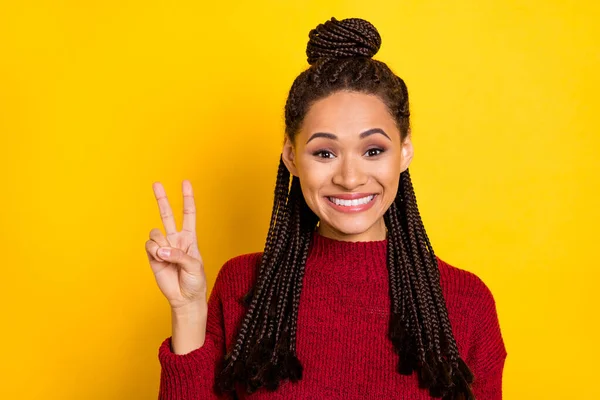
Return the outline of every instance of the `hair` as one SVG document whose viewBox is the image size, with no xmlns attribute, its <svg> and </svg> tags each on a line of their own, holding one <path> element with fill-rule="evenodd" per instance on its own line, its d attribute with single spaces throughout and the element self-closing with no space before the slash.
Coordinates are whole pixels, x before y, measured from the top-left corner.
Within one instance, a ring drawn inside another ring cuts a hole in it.
<svg viewBox="0 0 600 400">
<path fill-rule="evenodd" d="M 271 220 L 255 283 L 243 299 L 247 310 L 232 348 L 223 358 L 215 379 L 215 390 L 219 393 L 234 391 L 236 382 L 244 385 L 249 394 L 264 386 L 269 391 L 275 391 L 283 379 L 296 382 L 302 378 L 303 367 L 296 355 L 296 339 L 298 308 L 306 262 L 313 233 L 319 220 L 305 202 L 298 177 L 291 177 L 280 156 Z M 441 288 L 437 259 L 423 225 L 408 169 L 401 173 L 397 195 L 383 217 L 388 231 L 387 262 L 391 303 L 391 310 L 388 335 L 399 358 L 397 372 L 404 375 L 417 374 L 420 388 L 427 388 L 433 397 L 466 400 L 475 399 L 470 386 L 475 376 L 459 355 Z M 317 101 L 339 91 L 349 91 L 375 95 L 383 101 L 398 126 L 403 142 L 410 132 L 408 92 L 404 81 L 393 73 L 385 63 L 372 59 L 381 46 L 381 38 L 375 27 L 364 19 L 352 18 L 339 21 L 333 18 L 311 30 L 306 51 L 310 67 L 301 73 L 292 84 L 285 106 L 285 134 L 293 142 L 310 107 Z"/>
</svg>

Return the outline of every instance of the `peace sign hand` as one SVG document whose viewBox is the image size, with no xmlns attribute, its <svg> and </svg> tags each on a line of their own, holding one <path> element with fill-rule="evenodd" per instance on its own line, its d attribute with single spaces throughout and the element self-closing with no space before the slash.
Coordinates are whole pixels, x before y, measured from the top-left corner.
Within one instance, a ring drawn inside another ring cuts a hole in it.
<svg viewBox="0 0 600 400">
<path fill-rule="evenodd" d="M 170 303 L 172 311 L 195 303 L 206 304 L 206 295 L 207 291 L 206 278 L 202 259 L 198 249 L 195 229 L 196 219 L 195 205 L 192 187 L 190 181 L 184 180 L 182 184 L 183 200 L 183 226 L 181 231 L 177 232 L 175 220 L 164 189 L 160 182 L 154 182 L 153 188 L 166 234 L 166 238 L 159 229 L 155 228 L 150 231 L 150 238 L 145 245 L 147 255 L 156 280 L 161 291 Z M 163 254 L 161 250 L 168 250 L 171 254 Z"/>
</svg>

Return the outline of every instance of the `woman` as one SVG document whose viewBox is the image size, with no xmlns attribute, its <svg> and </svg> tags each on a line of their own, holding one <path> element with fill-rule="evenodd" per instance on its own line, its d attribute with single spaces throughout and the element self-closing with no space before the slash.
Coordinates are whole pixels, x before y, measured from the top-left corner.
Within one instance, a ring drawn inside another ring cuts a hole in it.
<svg viewBox="0 0 600 400">
<path fill-rule="evenodd" d="M 194 202 L 190 182 L 183 181 L 184 213 L 183 230 L 178 233 L 162 185 L 153 185 L 167 235 L 154 228 L 145 247 L 158 284 L 172 306 L 172 334 L 159 348 L 161 369 L 160 399 L 392 399 L 500 399 L 503 367 L 506 355 L 492 294 L 478 276 L 445 263 L 434 254 L 419 214 L 408 170 L 413 155 L 406 84 L 383 63 L 372 59 L 382 43 L 376 28 L 362 19 L 331 20 L 310 31 L 307 52 L 310 67 L 294 80 L 285 107 L 286 135 L 279 166 L 271 220 L 264 251 L 231 258 L 220 270 L 208 303 L 203 263 L 196 244 Z"/>
</svg>

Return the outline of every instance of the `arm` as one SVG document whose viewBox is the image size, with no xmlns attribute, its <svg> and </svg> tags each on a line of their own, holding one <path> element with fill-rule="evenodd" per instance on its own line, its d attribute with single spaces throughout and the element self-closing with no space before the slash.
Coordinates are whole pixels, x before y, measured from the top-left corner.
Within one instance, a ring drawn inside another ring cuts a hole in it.
<svg viewBox="0 0 600 400">
<path fill-rule="evenodd" d="M 495 302 L 491 292 L 487 286 L 483 285 L 481 297 L 477 314 L 477 320 L 473 334 L 473 340 L 466 361 L 470 367 L 475 377 L 472 385 L 472 389 L 476 399 L 487 400 L 502 400 L 502 378 L 505 361 L 507 354 L 503 340 L 499 324 Z"/>
<path fill-rule="evenodd" d="M 176 338 L 170 337 L 164 340 L 159 349 L 158 355 L 161 366 L 161 373 L 159 393 L 159 400 L 174 400 L 223 399 L 216 395 L 213 388 L 215 374 L 219 360 L 225 355 L 225 340 L 224 321 L 221 298 L 221 274 L 219 274 L 209 298 L 206 321 L 202 321 L 202 313 L 178 315 L 173 314 L 173 331 Z M 190 351 L 184 354 L 175 354 L 171 346 L 172 341 L 178 340 L 178 347 L 180 343 L 189 343 L 186 347 L 177 348 L 177 352 Z M 202 327 L 203 322 L 206 326 L 205 338 L 201 338 L 198 327 Z M 200 347 L 193 345 L 193 343 L 198 343 Z M 199 339 L 194 339 L 197 335 Z M 186 327 L 190 327 L 189 331 Z"/>
</svg>

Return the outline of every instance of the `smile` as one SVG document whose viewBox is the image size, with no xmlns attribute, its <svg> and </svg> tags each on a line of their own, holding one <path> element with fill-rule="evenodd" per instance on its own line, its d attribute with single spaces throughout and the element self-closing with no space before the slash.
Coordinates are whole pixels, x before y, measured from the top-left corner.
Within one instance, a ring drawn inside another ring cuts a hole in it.
<svg viewBox="0 0 600 400">
<path fill-rule="evenodd" d="M 371 194 L 363 197 L 352 199 L 342 199 L 334 197 L 327 196 L 327 204 L 337 211 L 345 213 L 357 213 L 365 211 L 371 208 L 375 202 L 374 200 L 377 196 L 377 194 Z"/>
<path fill-rule="evenodd" d="M 357 199 L 347 200 L 332 197 L 328 197 L 329 201 L 339 206 L 343 206 L 347 207 L 352 206 L 357 206 L 366 204 L 370 202 L 374 199 L 375 195 L 370 195 L 365 197 Z"/>
</svg>

